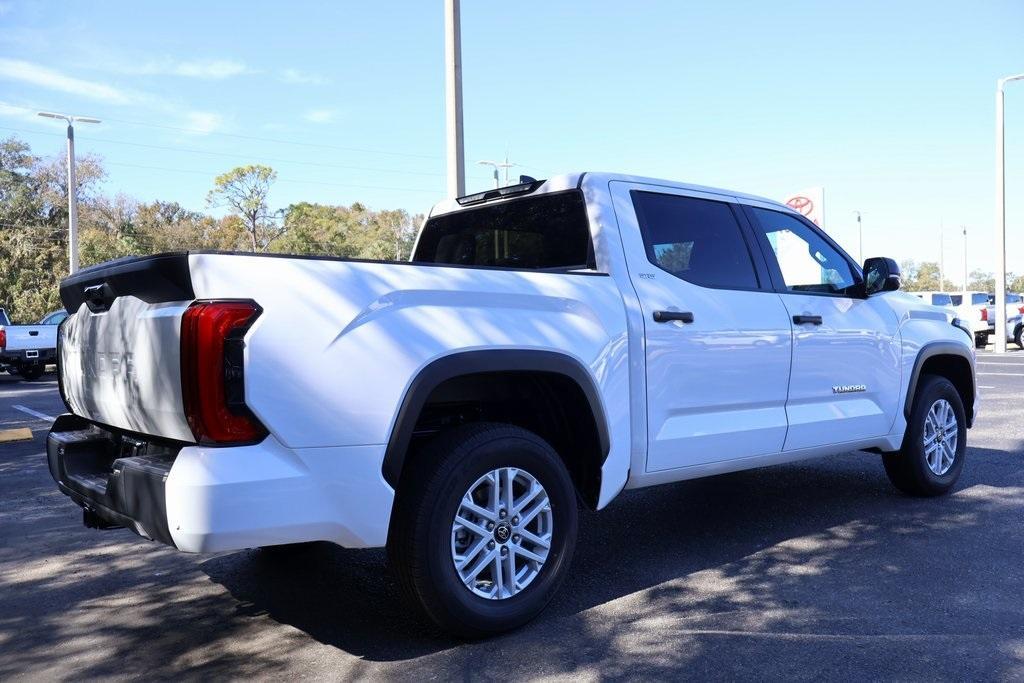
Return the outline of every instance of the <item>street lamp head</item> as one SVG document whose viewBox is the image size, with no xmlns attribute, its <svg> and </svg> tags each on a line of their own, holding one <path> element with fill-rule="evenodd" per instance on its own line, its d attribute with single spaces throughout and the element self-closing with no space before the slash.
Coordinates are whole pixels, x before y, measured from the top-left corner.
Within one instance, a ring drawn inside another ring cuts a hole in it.
<svg viewBox="0 0 1024 683">
<path fill-rule="evenodd" d="M 37 112 L 37 115 L 42 117 L 63 120 L 71 124 L 75 122 L 90 123 L 101 123 L 101 120 L 91 117 L 77 117 L 51 112 Z"/>
<path fill-rule="evenodd" d="M 98 124 L 101 123 L 101 120 L 95 118 L 89 117 L 74 117 L 74 121 L 77 122 Z"/>
<path fill-rule="evenodd" d="M 37 115 L 41 117 L 57 119 L 64 120 L 69 120 L 69 117 L 65 116 L 66 115 L 50 112 L 37 112 Z"/>
<path fill-rule="evenodd" d="M 1012 81 L 1020 80 L 1024 79 L 1024 73 L 1019 74 L 998 79 L 997 84 L 997 89 L 1002 90 L 1005 83 Z"/>
</svg>

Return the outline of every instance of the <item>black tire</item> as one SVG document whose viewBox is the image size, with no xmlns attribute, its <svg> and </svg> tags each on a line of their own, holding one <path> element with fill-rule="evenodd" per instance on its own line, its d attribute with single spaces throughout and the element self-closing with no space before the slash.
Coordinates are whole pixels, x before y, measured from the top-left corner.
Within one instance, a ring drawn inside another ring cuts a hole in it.
<svg viewBox="0 0 1024 683">
<path fill-rule="evenodd" d="M 984 349 L 988 344 L 988 333 L 979 333 L 975 335 L 975 345 L 976 349 Z"/>
<path fill-rule="evenodd" d="M 389 533 L 388 560 L 406 597 L 423 615 L 445 630 L 463 638 L 485 637 L 520 627 L 540 613 L 558 589 L 569 568 L 574 551 L 578 525 L 578 505 L 571 477 L 559 455 L 540 437 L 524 429 L 505 424 L 479 423 L 458 426 L 441 434 L 412 456 L 400 483 Z M 452 525 L 462 497 L 480 477 L 500 467 L 516 467 L 527 471 L 543 486 L 549 498 L 553 523 L 550 553 L 533 581 L 513 596 L 498 600 L 482 598 L 470 590 L 461 580 L 452 561 Z"/>
<path fill-rule="evenodd" d="M 1020 349 L 1024 349 L 1024 325 L 1019 325 L 1016 329 L 1014 335 L 1014 340 Z"/>
<path fill-rule="evenodd" d="M 22 366 L 19 373 L 24 380 L 29 381 L 33 381 L 38 379 L 43 375 L 45 367 L 41 364 L 35 364 L 31 365 Z"/>
<path fill-rule="evenodd" d="M 923 375 L 919 382 L 902 447 L 899 452 L 883 454 L 883 463 L 889 479 L 896 488 L 911 496 L 935 496 L 944 494 L 954 486 L 962 471 L 966 453 L 966 419 L 961 397 L 952 383 L 947 378 L 931 375 Z M 926 419 L 933 405 L 941 399 L 947 401 L 952 408 L 957 422 L 957 441 L 952 464 L 943 474 L 937 474 L 928 465 L 923 440 Z"/>
</svg>

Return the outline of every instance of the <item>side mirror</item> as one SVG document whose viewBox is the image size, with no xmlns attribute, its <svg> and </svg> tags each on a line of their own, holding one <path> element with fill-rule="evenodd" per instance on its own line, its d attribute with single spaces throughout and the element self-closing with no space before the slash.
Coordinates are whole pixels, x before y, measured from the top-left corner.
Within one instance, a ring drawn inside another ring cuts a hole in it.
<svg viewBox="0 0 1024 683">
<path fill-rule="evenodd" d="M 868 297 L 881 292 L 898 290 L 901 285 L 901 276 L 899 267 L 894 259 L 883 257 L 874 257 L 866 259 L 863 269 L 865 293 Z"/>
</svg>

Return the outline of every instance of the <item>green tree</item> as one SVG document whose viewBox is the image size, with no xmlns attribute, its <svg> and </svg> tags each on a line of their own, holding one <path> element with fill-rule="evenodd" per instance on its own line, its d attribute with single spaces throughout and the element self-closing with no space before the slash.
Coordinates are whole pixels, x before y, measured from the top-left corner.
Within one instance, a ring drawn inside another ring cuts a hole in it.
<svg viewBox="0 0 1024 683">
<path fill-rule="evenodd" d="M 277 176 L 276 172 L 270 167 L 261 165 L 250 165 L 242 167 L 237 167 L 215 178 L 214 187 L 207 196 L 207 205 L 213 207 L 224 206 L 241 219 L 249 240 L 249 246 L 253 252 L 265 251 L 270 243 L 283 234 L 283 228 L 279 227 L 268 205 L 268 197 L 270 189 Z"/>
</svg>

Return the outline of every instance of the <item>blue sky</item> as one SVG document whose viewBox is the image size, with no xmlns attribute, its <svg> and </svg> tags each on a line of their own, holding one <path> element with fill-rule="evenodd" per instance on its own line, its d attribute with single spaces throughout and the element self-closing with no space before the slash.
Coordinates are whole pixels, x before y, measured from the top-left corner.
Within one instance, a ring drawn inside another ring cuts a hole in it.
<svg viewBox="0 0 1024 683">
<path fill-rule="evenodd" d="M 539 177 L 571 170 L 621 171 L 726 187 L 777 198 L 811 185 L 826 187 L 827 229 L 856 256 L 855 209 L 863 212 L 866 253 L 937 261 L 939 225 L 945 224 L 947 272 L 959 274 L 963 256 L 959 225 L 968 226 L 970 268 L 994 269 L 994 92 L 996 78 L 1024 71 L 1024 2 L 568 2 L 462 0 L 466 161 L 510 156 L 520 172 Z M 62 150 L 62 126 L 31 115 L 38 108 L 97 116 L 104 124 L 78 129 L 79 149 L 103 156 L 109 172 L 105 189 L 144 199 L 169 199 L 200 210 L 215 175 L 239 164 L 268 163 L 280 172 L 271 200 L 276 207 L 303 200 L 424 211 L 444 193 L 443 16 L 441 0 L 395 2 L 83 3 L 0 1 L 0 135 L 17 134 L 43 154 Z M 1024 273 L 1024 81 L 1007 86 L 1009 269 Z M 469 190 L 489 186 L 488 170 L 469 165 Z"/>
</svg>

